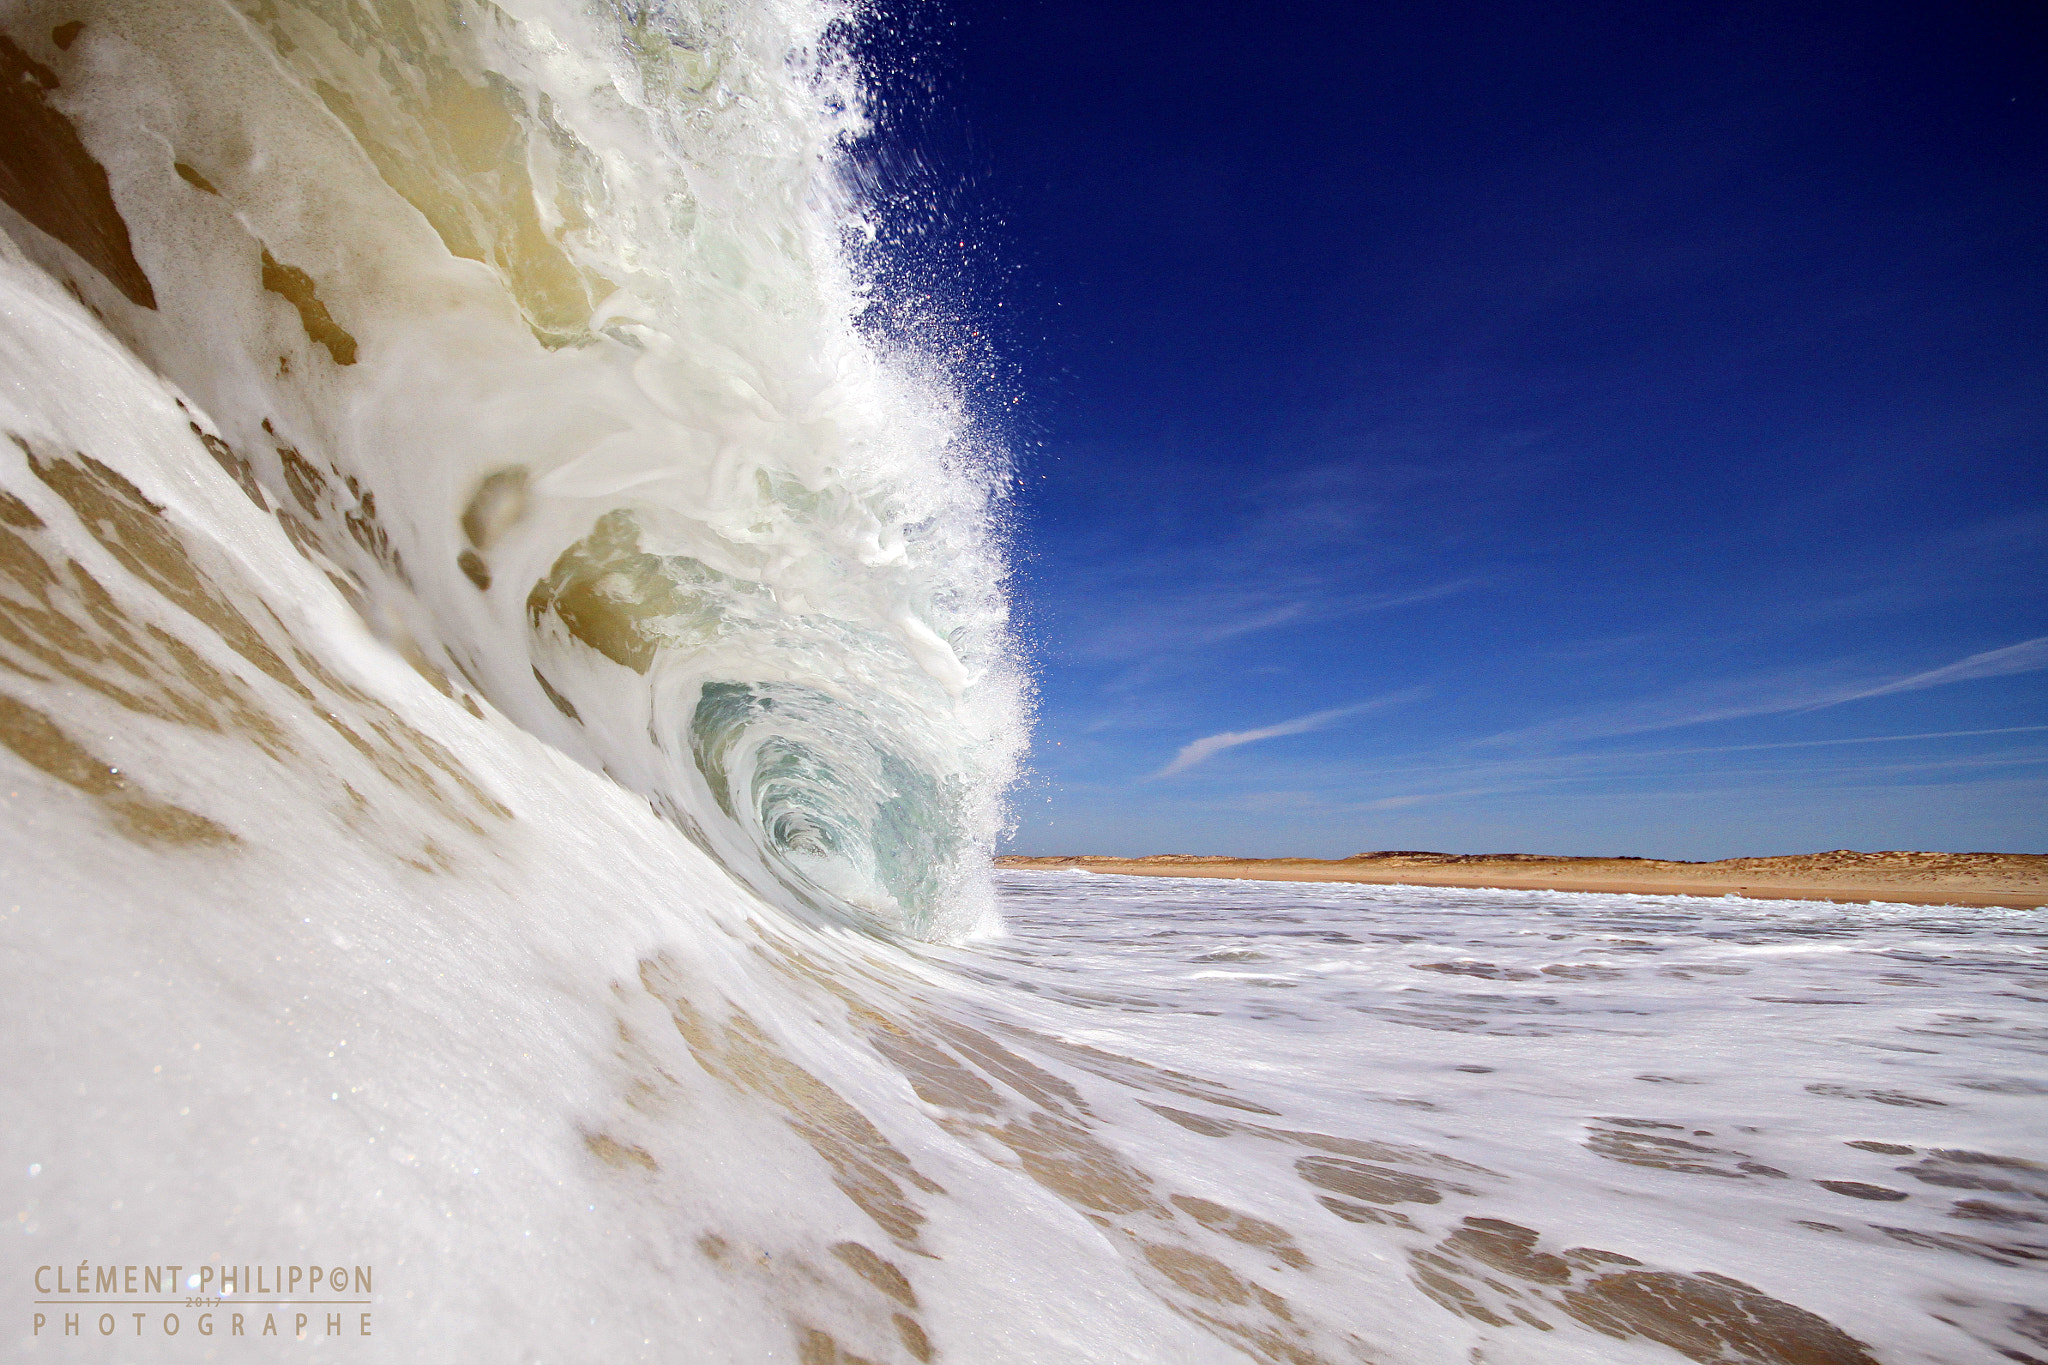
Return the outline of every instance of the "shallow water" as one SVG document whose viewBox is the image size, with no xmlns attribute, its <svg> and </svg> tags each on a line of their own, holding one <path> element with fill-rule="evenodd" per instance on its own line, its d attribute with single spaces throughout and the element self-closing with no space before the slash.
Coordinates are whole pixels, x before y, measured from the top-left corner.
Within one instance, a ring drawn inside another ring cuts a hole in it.
<svg viewBox="0 0 2048 1365">
<path fill-rule="evenodd" d="M 2044 1323 L 2016 1306 L 2040 1302 L 2039 1270 L 2048 1253 L 2048 1150 L 2041 1144 L 2048 993 L 2048 914 L 2016 911 L 1408 887 L 1341 887 L 1016 871 L 1002 875 L 1003 909 L 1016 937 L 983 950 L 972 965 L 992 985 L 1091 1014 L 1090 1042 L 1229 1085 L 1236 1097 L 1283 1111 L 1251 1122 L 1203 1108 L 1188 1124 L 1230 1152 L 1214 1189 L 1244 1188 L 1237 1160 L 1286 1165 L 1276 1128 L 1306 1127 L 1411 1149 L 1412 1159 L 1388 1158 L 1350 1194 L 1306 1191 L 1326 1214 L 1275 1219 L 1313 1238 L 1355 1220 L 1353 1250 L 1409 1257 L 1412 1280 L 1447 1308 L 1514 1338 L 1517 1310 L 1554 1319 L 1558 1291 L 1534 1287 L 1473 1243 L 1452 1251 L 1461 1229 L 1536 1242 L 1546 1252 L 1587 1244 L 1658 1266 L 1730 1276 L 1829 1318 L 1884 1359 L 1966 1359 L 2037 1348 Z M 1453 1178 L 1428 1163 L 1456 1157 Z"/>
</svg>

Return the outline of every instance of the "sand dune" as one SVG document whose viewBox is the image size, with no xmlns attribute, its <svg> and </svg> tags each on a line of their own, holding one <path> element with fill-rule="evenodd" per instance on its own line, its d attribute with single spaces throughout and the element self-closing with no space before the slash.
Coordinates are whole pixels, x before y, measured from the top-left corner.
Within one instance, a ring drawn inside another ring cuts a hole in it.
<svg viewBox="0 0 2048 1365">
<path fill-rule="evenodd" d="M 2048 855 L 1898 851 L 1865 852 L 1843 849 L 1820 853 L 1693 862 L 1629 857 L 1579 857 L 1526 854 L 1451 854 L 1421 851 L 1378 851 L 1332 860 L 1165 854 L 1131 858 L 1100 855 L 998 858 L 1001 868 L 1073 869 L 1107 873 L 1289 881 L 1319 881 L 1719 896 L 1733 893 L 1754 898 L 2013 907 L 2048 907 Z"/>
</svg>

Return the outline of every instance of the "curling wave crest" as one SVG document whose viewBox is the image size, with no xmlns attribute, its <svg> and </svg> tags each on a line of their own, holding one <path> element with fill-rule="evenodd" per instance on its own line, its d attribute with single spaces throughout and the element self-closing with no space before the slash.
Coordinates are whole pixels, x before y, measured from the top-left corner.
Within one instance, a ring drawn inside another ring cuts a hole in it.
<svg viewBox="0 0 2048 1365">
<path fill-rule="evenodd" d="M 1023 727 L 1022 691 L 1006 633 L 998 507 L 1007 472 L 938 353 L 881 341 L 865 320 L 894 307 L 853 264 L 870 229 L 845 170 L 865 128 L 849 18 L 823 3 L 728 6 L 325 2 L 213 5 L 128 0 L 60 7 L 73 41 L 59 47 L 30 13 L 6 53 L 15 139 L 8 202 L 31 225 L 24 248 L 187 402 L 209 448 L 384 638 L 412 660 L 646 798 L 755 890 L 790 910 L 918 937 L 951 938 L 991 923 L 985 871 Z"/>
</svg>

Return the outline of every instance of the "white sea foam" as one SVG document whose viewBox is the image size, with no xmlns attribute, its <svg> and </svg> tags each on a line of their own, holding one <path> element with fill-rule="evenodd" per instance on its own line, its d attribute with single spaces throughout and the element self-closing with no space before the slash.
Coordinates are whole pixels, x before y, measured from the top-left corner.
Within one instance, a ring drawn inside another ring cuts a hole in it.
<svg viewBox="0 0 2048 1365">
<path fill-rule="evenodd" d="M 860 208 L 838 167 L 862 116 L 836 9 L 808 4 L 630 6 L 15 1 L 1 11 L 0 496 L 0 1140 L 16 1214 L 0 1257 L 10 1357 L 178 1361 L 312 1349 L 356 1360 L 1553 1362 L 2022 1360 L 2041 1347 L 2025 1274 L 2041 1260 L 2039 914 L 1013 874 L 994 892 L 986 868 L 1021 730 L 992 494 L 1003 474 L 942 366 L 865 327 Z M 217 1290 L 222 1267 L 372 1268 L 369 1337 L 350 1312 Z M 103 1306 L 62 1287 L 79 1267 L 176 1266 L 222 1302 Z"/>
</svg>

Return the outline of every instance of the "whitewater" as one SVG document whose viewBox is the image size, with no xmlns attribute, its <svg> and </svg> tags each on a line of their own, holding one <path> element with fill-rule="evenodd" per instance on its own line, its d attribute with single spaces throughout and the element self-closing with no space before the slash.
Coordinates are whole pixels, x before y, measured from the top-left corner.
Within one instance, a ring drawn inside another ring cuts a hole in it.
<svg viewBox="0 0 2048 1365">
<path fill-rule="evenodd" d="M 12 1200 L 0 1266 L 8 1359 L 152 1360 L 1455 1363 L 2047 1361 L 2048 1155 L 2042 1109 L 2048 914 L 2016 911 L 991 872 L 1027 735 L 1030 687 L 1006 604 L 1004 445 L 977 405 L 978 339 L 891 257 L 917 206 L 888 183 L 860 36 L 887 17 L 803 0 L 730 5 L 559 0 L 0 0 L 0 1163 Z"/>
</svg>

